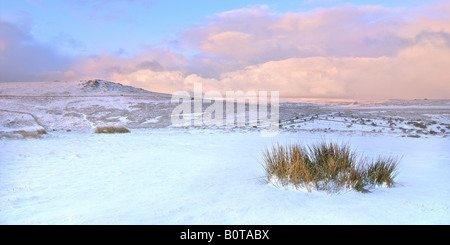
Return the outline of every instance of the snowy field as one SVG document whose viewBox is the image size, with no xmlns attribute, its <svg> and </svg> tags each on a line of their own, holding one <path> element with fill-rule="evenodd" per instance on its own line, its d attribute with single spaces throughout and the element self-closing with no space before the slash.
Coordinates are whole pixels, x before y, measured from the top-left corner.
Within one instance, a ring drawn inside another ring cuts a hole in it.
<svg viewBox="0 0 450 245">
<path fill-rule="evenodd" d="M 232 131 L 191 129 L 137 129 L 130 134 L 102 135 L 79 132 L 57 134 L 39 139 L 16 140 L 0 139 L 0 224 L 7 224 L 450 224 L 450 140 L 441 137 L 414 138 L 384 135 L 360 136 L 298 132 L 282 132 L 275 138 L 262 138 L 258 132 L 241 130 Z M 376 188 L 372 193 L 364 194 L 352 191 L 339 194 L 327 194 L 323 192 L 310 193 L 280 188 L 260 181 L 264 174 L 260 163 L 262 150 L 276 142 L 315 142 L 323 138 L 346 142 L 366 156 L 391 155 L 402 156 L 396 188 Z"/>
<path fill-rule="evenodd" d="M 299 103 L 280 103 L 280 130 L 276 137 L 262 138 L 258 127 L 220 128 L 175 128 L 171 126 L 170 114 L 175 106 L 170 103 L 170 96 L 146 91 L 113 83 L 93 80 L 81 82 L 0 83 L 0 224 L 262 224 L 450 224 L 450 100 L 383 101 L 369 102 L 349 100 L 304 100 Z M 263 182 L 265 173 L 261 164 L 263 149 L 277 143 L 313 143 L 324 139 L 347 143 L 364 156 L 373 157 L 380 155 L 401 157 L 400 170 L 395 188 L 378 188 L 367 194 L 352 191 L 336 194 L 315 191 L 311 193 L 274 186 Z M 132 133 L 106 135 L 94 134 L 94 128 L 102 126 L 126 126 Z"/>
</svg>

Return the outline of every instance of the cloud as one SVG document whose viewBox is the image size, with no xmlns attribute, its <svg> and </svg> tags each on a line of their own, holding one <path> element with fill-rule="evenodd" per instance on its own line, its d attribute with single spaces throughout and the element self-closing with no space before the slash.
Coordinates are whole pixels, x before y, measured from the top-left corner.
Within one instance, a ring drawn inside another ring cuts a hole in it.
<svg viewBox="0 0 450 245">
<path fill-rule="evenodd" d="M 206 23 L 186 30 L 174 43 L 183 50 L 196 50 L 196 54 L 189 57 L 190 65 L 186 68 L 188 73 L 193 73 L 204 77 L 219 79 L 222 74 L 242 69 L 249 66 L 294 58 L 325 57 L 368 57 L 395 56 L 403 49 L 414 43 L 413 35 L 401 35 L 397 32 L 410 22 L 402 16 L 406 14 L 400 10 L 395 10 L 379 7 L 359 7 L 352 5 L 341 5 L 333 7 L 316 9 L 306 12 L 280 14 L 272 12 L 266 5 L 257 5 L 209 16 Z"/>
<path fill-rule="evenodd" d="M 218 90 L 224 92 L 228 90 L 277 90 L 284 97 L 340 97 L 363 98 L 417 98 L 426 97 L 447 98 L 449 93 L 448 77 L 445 66 L 450 61 L 446 58 L 449 51 L 449 18 L 434 18 L 430 10 L 423 11 L 416 15 L 407 15 L 408 11 L 403 9 L 389 9 L 381 7 L 359 7 L 350 5 L 339 6 L 299 13 L 276 14 L 270 12 L 267 6 L 257 6 L 225 12 L 207 18 L 208 22 L 185 31 L 176 42 L 188 50 L 193 49 L 199 52 L 192 56 L 177 70 L 167 71 L 162 69 L 147 71 L 139 70 L 128 73 L 115 74 L 115 78 L 125 81 L 138 81 L 143 88 L 148 83 L 150 89 L 155 89 L 160 83 L 163 92 L 172 92 L 178 89 L 189 89 L 193 81 L 202 82 L 205 89 Z"/>
<path fill-rule="evenodd" d="M 178 88 L 188 87 L 194 79 L 203 83 L 205 89 L 224 91 L 231 90 L 252 90 L 279 91 L 283 97 L 330 97 L 353 98 L 449 98 L 450 91 L 449 76 L 446 68 L 450 63 L 449 54 L 450 20 L 441 16 L 436 19 L 430 9 L 420 11 L 416 14 L 409 14 L 407 9 L 389 9 L 377 6 L 373 7 L 361 7 L 350 5 L 341 5 L 334 7 L 313 10 L 308 12 L 281 14 L 270 13 L 264 5 L 222 13 L 208 18 L 208 23 L 186 31 L 177 41 L 194 49 L 201 50 L 199 54 L 190 58 L 189 63 L 194 64 L 181 74 L 177 74 L 176 79 L 169 79 L 171 84 Z M 152 74 L 151 83 L 153 86 L 161 75 Z M 144 79 L 140 79 L 142 85 L 145 85 Z"/>
<path fill-rule="evenodd" d="M 323 9 L 317 9 L 307 12 L 280 14 L 272 13 L 265 7 L 258 6 L 224 13 L 211 17 L 209 23 L 186 32 L 179 42 L 183 43 L 183 39 L 188 40 L 187 44 L 213 55 L 232 57 L 245 60 L 253 63 L 297 57 L 330 56 L 369 56 L 374 57 L 386 55 L 394 55 L 401 49 L 410 44 L 410 40 L 406 37 L 397 35 L 397 28 L 401 27 L 405 22 L 396 11 L 380 7 L 359 7 L 351 5 L 342 5 Z"/>
<path fill-rule="evenodd" d="M 233 57 L 238 58 L 244 58 L 260 52 L 254 47 L 250 46 L 255 42 L 250 34 L 239 32 L 231 31 L 227 31 L 223 32 L 209 36 L 207 40 L 202 44 L 201 49 L 209 52 L 216 55 L 221 55 Z"/>
<path fill-rule="evenodd" d="M 182 73 L 182 67 L 188 62 L 183 56 L 177 55 L 167 50 L 159 49 L 146 48 L 146 50 L 131 58 L 126 58 L 105 53 L 98 55 L 79 57 L 77 61 L 71 66 L 71 70 L 77 74 L 77 79 L 90 79 L 94 77 L 97 78 L 109 79 L 127 76 L 128 74 L 132 78 L 136 78 L 135 72 L 152 72 L 175 71 Z"/>
<path fill-rule="evenodd" d="M 45 75 L 53 72 L 60 73 L 61 70 L 65 70 L 69 68 L 72 62 L 70 58 L 59 55 L 53 47 L 36 42 L 29 33 L 29 30 L 12 23 L 0 19 L 0 82 L 28 81 L 45 80 L 54 79 Z"/>
<path fill-rule="evenodd" d="M 444 49 L 430 45 L 418 44 L 402 51 L 396 57 L 334 57 L 328 58 L 324 57 L 294 58 L 281 61 L 274 61 L 255 66 L 248 67 L 242 70 L 225 74 L 221 80 L 225 90 L 231 90 L 246 87 L 247 90 L 278 90 L 283 97 L 332 97 L 345 98 L 374 99 L 381 98 L 385 99 L 394 98 L 408 99 L 421 98 L 447 98 L 450 93 L 450 88 L 448 83 L 450 76 L 445 67 L 450 63 L 450 49 Z"/>
<path fill-rule="evenodd" d="M 321 97 L 367 99 L 388 99 L 393 98 L 404 99 L 427 98 L 447 98 L 450 93 L 449 81 L 450 75 L 447 71 L 450 60 L 450 49 L 445 46 L 436 46 L 435 43 L 445 44 L 445 38 L 431 35 L 430 40 L 424 40 L 401 51 L 398 55 L 391 57 L 386 56 L 376 57 L 322 57 L 292 58 L 279 61 L 271 61 L 260 64 L 248 66 L 242 69 L 224 73 L 218 78 L 207 78 L 194 74 L 186 75 L 179 71 L 167 71 L 139 70 L 129 73 L 114 73 L 112 78 L 117 81 L 152 90 L 171 93 L 177 90 L 192 90 L 194 82 L 202 83 L 205 92 L 211 90 L 223 92 L 240 90 L 245 91 L 280 91 L 280 95 L 284 97 Z"/>
<path fill-rule="evenodd" d="M 84 19 L 87 21 L 99 21 L 103 22 L 114 21 L 121 19 L 125 16 L 134 16 L 129 9 L 146 9 L 150 8 L 156 4 L 156 2 L 151 0 L 98 0 L 94 1 L 88 0 L 68 0 L 64 3 L 68 4 L 69 8 L 76 11 L 73 12 L 74 16 Z"/>
</svg>

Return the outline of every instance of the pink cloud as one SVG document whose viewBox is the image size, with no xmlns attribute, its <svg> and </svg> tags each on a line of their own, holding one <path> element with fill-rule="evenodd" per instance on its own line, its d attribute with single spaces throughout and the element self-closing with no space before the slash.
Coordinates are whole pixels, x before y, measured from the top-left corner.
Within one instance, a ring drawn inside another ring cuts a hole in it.
<svg viewBox="0 0 450 245">
<path fill-rule="evenodd" d="M 393 55 L 400 49 L 409 44 L 407 39 L 396 34 L 398 28 L 402 26 L 406 20 L 400 17 L 399 11 L 378 7 L 358 7 L 351 5 L 341 5 L 341 6 L 298 13 L 277 14 L 269 12 L 267 8 L 256 8 L 242 9 L 224 14 L 219 14 L 206 24 L 188 31 L 178 41 L 188 40 L 187 44 L 211 54 L 219 56 L 223 55 L 245 60 L 253 63 L 297 57 L 310 57 L 323 55 L 334 56 L 370 56 Z"/>
<path fill-rule="evenodd" d="M 211 53 L 217 55 L 229 56 L 237 58 L 244 58 L 260 52 L 259 50 L 255 49 L 252 45 L 255 41 L 253 39 L 251 34 L 233 31 L 228 31 L 215 34 L 210 36 L 205 40 L 201 46 L 201 49 Z"/>
</svg>

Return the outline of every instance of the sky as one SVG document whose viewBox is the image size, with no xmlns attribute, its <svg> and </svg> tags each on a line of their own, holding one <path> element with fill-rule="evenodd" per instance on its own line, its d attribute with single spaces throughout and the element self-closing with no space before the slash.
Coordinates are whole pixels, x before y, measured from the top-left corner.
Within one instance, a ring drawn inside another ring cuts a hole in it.
<svg viewBox="0 0 450 245">
<path fill-rule="evenodd" d="M 159 92 L 170 93 L 181 90 L 193 90 L 193 83 L 202 83 L 204 91 L 279 91 L 281 97 L 306 98 L 392 99 L 450 99 L 450 3 L 446 1 L 388 1 L 292 0 L 278 1 L 262 0 L 248 1 L 236 0 L 220 1 L 198 0 L 183 1 L 173 0 L 0 0 L 0 82 L 66 81 L 102 79 Z"/>
</svg>

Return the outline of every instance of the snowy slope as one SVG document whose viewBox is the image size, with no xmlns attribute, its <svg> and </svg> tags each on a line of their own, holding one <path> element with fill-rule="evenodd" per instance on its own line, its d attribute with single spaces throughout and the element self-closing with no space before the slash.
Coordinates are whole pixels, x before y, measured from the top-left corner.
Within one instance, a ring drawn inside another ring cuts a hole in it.
<svg viewBox="0 0 450 245">
<path fill-rule="evenodd" d="M 87 96 L 92 95 L 92 92 L 103 94 L 115 95 L 123 93 L 143 93 L 148 91 L 141 89 L 107 81 L 99 80 L 88 80 L 86 81 L 61 81 L 39 82 L 18 82 L 0 83 L 0 96 Z"/>
<path fill-rule="evenodd" d="M 159 123 L 162 127 L 169 126 L 169 110 L 164 110 L 170 102 L 170 95 L 152 92 L 116 83 L 98 80 L 90 80 L 88 81 L 60 82 L 0 83 L 0 132 L 9 132 L 17 130 L 29 130 L 30 124 L 34 123 L 33 127 L 47 130 L 48 132 L 57 131 L 89 130 L 99 126 L 126 126 L 131 128 L 140 127 L 152 127 Z M 21 118 L 27 116 L 28 122 Z M 153 117 L 154 123 L 148 123 Z M 161 120 L 155 121 L 159 115 Z"/>
</svg>

